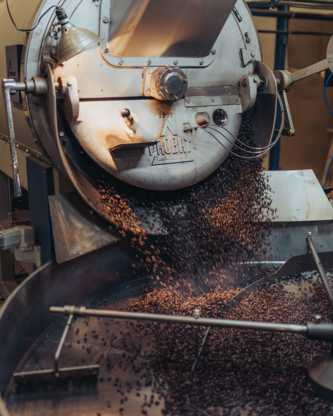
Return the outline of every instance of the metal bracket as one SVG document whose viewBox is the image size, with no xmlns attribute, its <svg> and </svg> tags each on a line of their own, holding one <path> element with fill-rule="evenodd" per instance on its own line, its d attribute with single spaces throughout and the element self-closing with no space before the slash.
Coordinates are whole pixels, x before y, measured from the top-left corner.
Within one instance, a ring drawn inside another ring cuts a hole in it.
<svg viewBox="0 0 333 416">
<path fill-rule="evenodd" d="M 261 85 L 261 78 L 257 75 L 243 75 L 240 79 L 240 94 L 242 106 L 242 110 L 243 112 L 247 111 L 251 109 L 255 103 L 257 96 L 258 87 Z"/>
<path fill-rule="evenodd" d="M 248 49 L 242 48 L 240 50 L 240 54 L 243 68 L 244 67 L 247 66 L 249 63 L 253 61 L 254 57 L 254 52 Z"/>
<path fill-rule="evenodd" d="M 79 114 L 79 98 L 77 82 L 76 78 L 73 76 L 68 77 L 59 77 L 57 81 L 59 82 L 58 98 L 64 98 L 64 111 L 68 122 L 77 121 Z"/>
</svg>

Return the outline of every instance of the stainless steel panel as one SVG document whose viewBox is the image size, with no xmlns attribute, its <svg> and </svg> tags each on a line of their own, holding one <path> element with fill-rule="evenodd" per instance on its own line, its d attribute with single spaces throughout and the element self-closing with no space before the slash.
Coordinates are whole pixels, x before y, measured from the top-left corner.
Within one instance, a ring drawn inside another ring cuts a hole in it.
<svg viewBox="0 0 333 416">
<path fill-rule="evenodd" d="M 69 194 L 55 195 L 49 197 L 52 224 L 57 262 L 60 263 L 75 258 L 119 240 L 120 238 L 116 230 L 110 227 L 109 223 L 92 212 L 87 204 L 82 204 L 82 199 L 75 192 Z"/>
<path fill-rule="evenodd" d="M 290 171 L 266 171 L 261 173 L 268 178 L 269 184 L 272 190 L 267 197 L 272 200 L 271 208 L 276 210 L 275 219 L 271 218 L 274 223 L 281 222 L 287 222 L 308 223 L 316 221 L 328 221 L 333 222 L 333 209 L 328 200 L 324 192 L 313 171 L 309 170 Z"/>
<path fill-rule="evenodd" d="M 166 1 L 154 0 L 111 0 L 110 31 L 109 49 L 111 54 L 117 57 L 204 57 L 210 54 L 213 46 L 232 10 L 236 0 L 181 0 L 170 0 Z"/>
</svg>

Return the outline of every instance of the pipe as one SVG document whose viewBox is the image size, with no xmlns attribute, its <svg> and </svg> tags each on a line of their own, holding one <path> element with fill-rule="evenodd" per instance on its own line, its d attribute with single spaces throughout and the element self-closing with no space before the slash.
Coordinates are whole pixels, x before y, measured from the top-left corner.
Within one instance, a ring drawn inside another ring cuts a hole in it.
<svg viewBox="0 0 333 416">
<path fill-rule="evenodd" d="M 279 30 L 258 30 L 258 33 L 273 34 L 277 34 L 296 35 L 307 35 L 326 36 L 332 36 L 332 33 L 322 32 L 307 32 L 297 31 Z"/>
<path fill-rule="evenodd" d="M 263 17 L 285 18 L 288 19 L 295 19 L 314 20 L 333 21 L 333 14 L 325 15 L 327 14 L 320 14 L 296 12 L 285 11 L 279 10 L 269 10 L 251 9 L 252 16 Z"/>
<path fill-rule="evenodd" d="M 166 323 L 183 324 L 205 326 L 213 326 L 231 328 L 247 329 L 267 331 L 288 332 L 307 335 L 307 326 L 303 325 L 276 323 L 255 322 L 232 320 L 204 318 L 197 318 L 181 316 L 163 315 L 140 313 L 87 309 L 84 307 L 66 306 L 64 307 L 51 307 L 50 310 L 51 313 L 79 316 L 104 317 L 118 319 L 130 319 Z"/>
</svg>

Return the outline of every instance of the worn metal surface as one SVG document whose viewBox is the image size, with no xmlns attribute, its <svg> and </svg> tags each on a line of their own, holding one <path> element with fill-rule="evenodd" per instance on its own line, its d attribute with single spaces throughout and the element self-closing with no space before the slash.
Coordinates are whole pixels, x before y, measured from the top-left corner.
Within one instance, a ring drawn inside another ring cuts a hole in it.
<svg viewBox="0 0 333 416">
<path fill-rule="evenodd" d="M 272 201 L 272 208 L 277 210 L 275 215 L 271 219 L 274 223 L 281 222 L 296 222 L 300 223 L 309 222 L 324 221 L 333 222 L 333 209 L 323 191 L 321 186 L 316 177 L 313 171 L 309 170 L 290 171 L 263 171 L 262 175 L 268 178 L 268 182 L 273 191 L 268 194 Z"/>
<path fill-rule="evenodd" d="M 188 66 L 199 66 L 199 58 L 209 57 L 214 44 L 231 12 L 237 0 L 231 0 L 220 2 L 213 0 L 203 1 L 181 2 L 174 0 L 162 3 L 158 0 L 111 0 L 102 2 L 101 8 L 100 33 L 104 39 L 101 43 L 101 49 L 109 48 L 109 53 L 105 54 L 105 59 L 113 65 L 117 65 L 117 58 L 125 58 L 123 65 L 130 66 L 141 66 L 146 65 L 147 58 L 151 58 L 152 65 L 159 66 L 172 65 L 174 59 L 178 59 L 181 65 Z M 207 64 L 211 62 L 209 58 Z"/>
<path fill-rule="evenodd" d="M 88 205 L 84 204 L 78 194 L 74 193 L 69 194 L 65 194 L 50 196 L 49 199 L 54 239 L 56 258 L 58 263 L 70 260 L 119 240 L 120 237 L 115 228 L 110 227 L 110 223 L 93 213 Z"/>
</svg>

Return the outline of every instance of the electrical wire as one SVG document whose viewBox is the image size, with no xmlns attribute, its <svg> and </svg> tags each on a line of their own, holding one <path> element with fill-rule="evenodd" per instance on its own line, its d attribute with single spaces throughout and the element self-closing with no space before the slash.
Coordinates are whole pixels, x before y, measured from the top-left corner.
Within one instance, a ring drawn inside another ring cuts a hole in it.
<svg viewBox="0 0 333 416">
<path fill-rule="evenodd" d="M 281 110 L 281 122 L 279 130 L 277 137 L 274 142 L 269 145 L 262 148 L 256 148 L 259 149 L 266 149 L 261 152 L 257 151 L 255 152 L 251 152 L 245 149 L 243 149 L 236 145 L 223 134 L 219 131 L 214 129 L 208 125 L 199 127 L 209 134 L 226 150 L 230 153 L 238 157 L 245 159 L 254 159 L 259 158 L 268 153 L 269 151 L 277 142 L 280 139 L 284 125 L 284 114 L 283 105 L 281 99 L 279 95 L 277 95 L 280 104 Z M 239 155 L 226 147 L 215 135 L 206 130 L 206 128 L 210 128 L 214 130 L 223 136 L 229 142 L 236 146 L 238 148 L 249 153 L 259 153 L 254 156 L 247 156 Z M 230 132 L 224 128 L 232 137 L 244 144 L 238 139 Z M 223 126 L 218 126 L 221 127 Z"/>
<path fill-rule="evenodd" d="M 33 28 L 29 29 L 21 29 L 17 27 L 15 22 L 10 11 L 9 7 L 8 0 L 6 0 L 6 4 L 8 13 L 11 20 L 14 26 L 17 31 L 27 32 L 31 32 L 36 29 L 42 19 L 48 12 L 54 8 L 58 7 L 54 5 L 47 9 L 41 16 L 38 20 L 36 24 Z"/>
<path fill-rule="evenodd" d="M 327 79 L 325 83 L 324 90 L 324 98 L 327 106 L 332 116 L 333 116 L 333 112 L 328 102 L 326 94 L 326 90 L 329 82 L 333 75 L 333 73 L 331 73 L 329 77 Z M 333 160 L 333 153 L 332 155 L 325 173 L 323 182 L 322 187 L 323 191 L 324 190 L 325 184 L 329 170 Z"/>
</svg>

